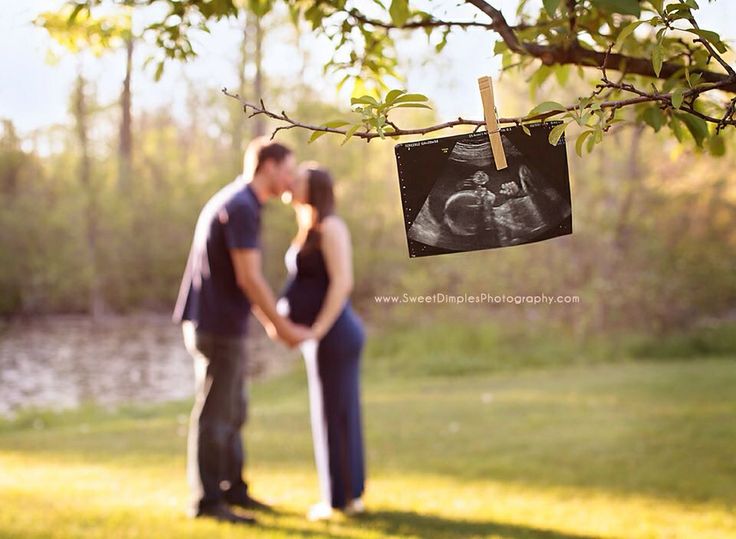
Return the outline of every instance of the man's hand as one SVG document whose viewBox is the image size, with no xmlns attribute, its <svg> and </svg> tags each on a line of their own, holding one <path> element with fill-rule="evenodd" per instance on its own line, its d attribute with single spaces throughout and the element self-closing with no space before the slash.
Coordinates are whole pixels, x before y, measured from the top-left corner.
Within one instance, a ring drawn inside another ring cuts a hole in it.
<svg viewBox="0 0 736 539">
<path fill-rule="evenodd" d="M 295 347 L 303 341 L 315 337 L 314 333 L 309 327 L 302 325 L 293 323 L 287 320 L 285 320 L 284 324 L 279 328 L 278 333 L 279 338 L 288 346 L 291 348 Z"/>
<path fill-rule="evenodd" d="M 314 337 L 313 331 L 304 326 L 298 326 L 279 314 L 273 293 L 263 277 L 261 270 L 261 252 L 257 249 L 232 249 L 231 256 L 237 282 L 242 291 L 250 299 L 252 311 L 264 327 L 270 338 L 283 340 L 289 347 L 293 347 L 306 339 Z"/>
<path fill-rule="evenodd" d="M 262 324 L 269 338 L 274 341 L 278 340 L 279 337 L 276 328 L 273 323 L 266 319 Z M 254 315 L 256 310 L 258 308 L 254 308 Z"/>
</svg>

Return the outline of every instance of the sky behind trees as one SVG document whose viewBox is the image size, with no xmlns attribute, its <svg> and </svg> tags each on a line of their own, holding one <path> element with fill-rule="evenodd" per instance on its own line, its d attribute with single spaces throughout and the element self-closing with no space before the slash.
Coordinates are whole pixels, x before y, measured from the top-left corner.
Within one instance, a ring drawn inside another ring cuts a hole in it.
<svg viewBox="0 0 736 539">
<path fill-rule="evenodd" d="M 21 133 L 41 127 L 68 121 L 68 99 L 77 69 L 77 60 L 69 55 L 51 64 L 48 57 L 51 41 L 44 29 L 36 27 L 30 22 L 40 13 L 63 5 L 63 0 L 0 0 L 4 16 L 0 22 L 0 72 L 4 73 L 0 87 L 0 118 L 10 118 Z M 476 77 L 497 71 L 499 62 L 492 56 L 492 42 L 487 33 L 479 30 L 453 34 L 441 55 L 434 56 L 433 49 L 421 35 L 413 36 L 401 53 L 406 60 L 407 89 L 430 95 L 440 117 L 451 118 L 460 115 L 473 118 L 480 117 L 480 104 L 475 84 Z M 136 76 L 133 82 L 134 110 L 170 104 L 180 114 L 185 114 L 186 82 L 215 89 L 236 85 L 236 69 L 241 31 L 236 21 L 224 21 L 214 26 L 212 33 L 199 35 L 194 43 L 200 57 L 186 65 L 169 64 L 161 81 L 154 83 L 151 68 L 142 74 L 140 70 L 150 51 L 140 46 L 136 52 Z M 285 24 L 272 24 L 266 38 L 264 66 L 267 76 L 285 81 L 300 74 L 302 57 L 293 53 L 297 45 L 293 32 Z M 308 51 L 308 63 L 304 73 L 307 84 L 322 92 L 324 99 L 348 105 L 347 88 L 339 95 L 334 92 L 339 76 L 323 77 L 321 67 L 330 54 L 329 45 L 306 34 L 302 37 L 298 49 Z M 119 94 L 125 59 L 122 50 L 85 64 L 87 77 L 95 82 L 98 99 L 103 103 L 114 102 Z M 736 38 L 729 24 L 736 15 L 736 3 L 719 0 L 712 3 L 702 2 L 699 18 L 704 26 L 720 32 L 727 41 Z M 500 0 L 495 3 L 512 19 L 517 0 Z M 442 2 L 449 9 L 460 10 L 470 18 L 476 10 L 454 7 L 456 2 Z M 138 14 L 134 24 L 139 27 L 145 24 L 145 15 Z M 290 108 L 288 103 L 273 103 L 274 108 Z M 467 95 L 467 99 L 458 99 L 458 95 Z"/>
</svg>

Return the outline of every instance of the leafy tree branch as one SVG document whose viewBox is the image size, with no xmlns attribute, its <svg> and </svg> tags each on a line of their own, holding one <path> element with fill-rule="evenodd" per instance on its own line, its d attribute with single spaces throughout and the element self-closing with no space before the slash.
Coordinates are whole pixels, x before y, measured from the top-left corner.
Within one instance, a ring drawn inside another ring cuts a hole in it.
<svg viewBox="0 0 736 539">
<path fill-rule="evenodd" d="M 480 46 L 486 46 L 502 58 L 503 72 L 517 72 L 527 76 L 532 94 L 551 77 L 564 87 L 571 68 L 576 68 L 580 78 L 591 84 L 590 92 L 568 105 L 552 102 L 540 104 L 523 117 L 502 119 L 502 123 L 523 123 L 553 117 L 564 120 L 561 129 L 573 122 L 582 128 L 583 144 L 578 144 L 578 151 L 591 150 L 617 121 L 647 125 L 656 131 L 666 127 L 683 143 L 690 136 L 697 146 L 722 154 L 724 129 L 734 126 L 736 72 L 731 65 L 732 51 L 716 32 L 701 27 L 695 16 L 699 6 L 696 0 L 543 0 L 541 6 L 528 0 L 519 0 L 513 23 L 490 0 L 466 0 L 462 3 L 477 14 L 468 18 L 468 9 L 433 7 L 432 12 L 416 9 L 410 0 L 375 0 L 369 14 L 365 3 L 354 0 L 215 0 L 126 0 L 130 6 L 160 5 L 169 7 L 165 16 L 147 29 L 168 58 L 186 59 L 195 54 L 189 42 L 190 31 L 207 29 L 210 22 L 235 15 L 244 8 L 265 17 L 276 4 L 286 5 L 295 24 L 308 24 L 314 33 L 329 38 L 335 53 L 325 69 L 341 74 L 340 85 L 353 83 L 353 119 L 333 120 L 317 126 L 305 126 L 283 113 L 270 112 L 263 104 L 243 104 L 250 113 L 269 116 L 283 123 L 282 129 L 307 128 L 317 134 L 332 133 L 369 140 L 378 137 L 423 134 L 458 125 L 478 126 L 483 122 L 461 119 L 425 127 L 397 127 L 388 116 L 395 106 L 388 97 L 399 95 L 392 88 L 401 83 L 399 37 L 410 32 L 424 32 L 437 53 L 444 50 L 453 31 L 479 30 Z M 89 10 L 113 0 L 72 0 L 78 10 Z M 592 82 L 585 76 L 591 69 L 601 74 Z M 488 31 L 489 42 L 483 41 L 483 31 Z M 619 73 L 615 81 L 608 76 L 610 72 Z M 426 105 L 427 100 L 414 102 L 413 106 Z"/>
</svg>

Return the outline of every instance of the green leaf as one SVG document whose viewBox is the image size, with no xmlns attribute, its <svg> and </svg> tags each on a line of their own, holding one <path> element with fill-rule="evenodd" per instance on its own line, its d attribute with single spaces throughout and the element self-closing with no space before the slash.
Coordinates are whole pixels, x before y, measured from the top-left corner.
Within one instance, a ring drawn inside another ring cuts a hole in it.
<svg viewBox="0 0 736 539">
<path fill-rule="evenodd" d="M 338 92 L 340 90 L 348 80 L 350 80 L 351 76 L 351 74 L 346 74 L 338 83 L 336 88 Z"/>
<path fill-rule="evenodd" d="M 545 65 L 541 65 L 531 76 L 528 80 L 530 93 L 532 99 L 535 99 L 537 89 L 540 88 L 547 78 L 553 74 L 553 69 L 549 66 Z"/>
<path fill-rule="evenodd" d="M 431 106 L 421 103 L 402 103 L 391 108 L 422 108 L 431 110 L 432 108 Z"/>
<path fill-rule="evenodd" d="M 341 145 L 344 145 L 357 131 L 361 126 L 360 122 L 359 124 L 354 124 L 347 132 L 345 136 L 345 137 L 341 143 Z"/>
<path fill-rule="evenodd" d="M 161 78 L 164 70 L 164 62 L 162 59 L 157 65 L 154 75 L 154 79 L 157 83 Z"/>
<path fill-rule="evenodd" d="M 349 124 L 349 122 L 342 120 L 339 119 L 335 120 L 329 121 L 322 125 L 322 127 L 335 128 L 341 127 Z"/>
<path fill-rule="evenodd" d="M 716 135 L 709 138 L 708 143 L 708 148 L 710 153 L 715 156 L 719 157 L 725 155 L 726 151 L 724 137 L 720 135 Z"/>
<path fill-rule="evenodd" d="M 378 105 L 378 101 L 370 95 L 364 95 L 359 97 L 355 97 L 351 99 L 351 104 L 354 105 L 359 104 L 374 105 Z"/>
<path fill-rule="evenodd" d="M 86 4 L 76 4 L 74 8 L 70 14 L 67 21 L 68 24 L 71 25 L 74 23 L 81 10 L 88 6 L 84 5 Z"/>
<path fill-rule="evenodd" d="M 589 131 L 585 131 L 578 136 L 576 143 L 576 152 L 578 156 L 582 157 L 582 148 L 585 141 L 587 137 L 591 135 L 594 132 L 591 130 L 587 130 Z"/>
<path fill-rule="evenodd" d="M 412 93 L 410 94 L 406 94 L 401 96 L 394 100 L 394 103 L 421 102 L 425 102 L 429 100 L 427 96 L 422 94 Z"/>
<path fill-rule="evenodd" d="M 639 0 L 592 0 L 593 5 L 609 12 L 635 16 L 640 17 L 641 13 L 641 9 L 639 4 Z"/>
<path fill-rule="evenodd" d="M 629 24 L 622 29 L 618 36 L 614 46 L 615 49 L 620 49 L 626 40 L 639 26 L 645 22 L 640 20 L 638 21 L 634 21 Z"/>
<path fill-rule="evenodd" d="M 554 67 L 554 73 L 556 78 L 558 82 L 561 86 L 565 86 L 569 78 L 570 69 L 569 65 L 560 65 Z"/>
<path fill-rule="evenodd" d="M 442 51 L 446 46 L 448 41 L 449 31 L 445 31 L 442 35 L 442 39 L 435 46 L 435 51 L 438 53 L 442 52 Z"/>
<path fill-rule="evenodd" d="M 683 101 L 683 96 L 684 88 L 680 87 L 673 91 L 671 99 L 672 105 L 675 109 L 680 109 Z"/>
<path fill-rule="evenodd" d="M 557 144 L 563 135 L 567 124 L 565 123 L 561 123 L 552 129 L 549 134 L 548 140 L 551 145 L 557 145 Z"/>
<path fill-rule="evenodd" d="M 600 128 L 593 131 L 593 136 L 588 137 L 587 143 L 586 145 L 586 149 L 588 153 L 592 152 L 598 138 L 601 137 L 602 139 L 602 133 Z"/>
<path fill-rule="evenodd" d="M 657 132 L 659 131 L 666 121 L 666 117 L 662 111 L 658 106 L 651 106 L 646 108 L 642 115 L 642 119 Z"/>
<path fill-rule="evenodd" d="M 546 101 L 536 106 L 527 113 L 527 116 L 534 116 L 548 112 L 554 111 L 565 112 L 567 107 L 557 102 L 550 101 Z"/>
<path fill-rule="evenodd" d="M 308 141 L 310 144 L 315 141 L 319 138 L 327 133 L 326 131 L 314 131 Z"/>
<path fill-rule="evenodd" d="M 655 74 L 659 77 L 663 63 L 663 59 L 664 49 L 661 44 L 657 44 L 654 49 L 652 56 L 652 63 Z"/>
<path fill-rule="evenodd" d="M 554 17 L 556 11 L 560 3 L 560 0 L 543 0 L 543 4 L 545 9 L 550 17 Z"/>
<path fill-rule="evenodd" d="M 678 142 L 683 142 L 684 137 L 684 133 L 682 128 L 682 124 L 676 115 L 672 115 L 670 122 L 670 127 Z"/>
<path fill-rule="evenodd" d="M 709 133 L 708 127 L 706 121 L 701 118 L 689 113 L 678 113 L 679 118 L 683 121 L 699 147 L 702 147 L 703 141 L 708 137 Z"/>
<path fill-rule="evenodd" d="M 725 53 L 727 49 L 725 45 L 722 41 L 719 34 L 715 32 L 707 30 L 697 29 L 687 29 L 687 31 L 695 34 L 715 46 L 719 53 Z"/>
<path fill-rule="evenodd" d="M 690 9 L 699 9 L 698 3 L 694 0 L 683 0 L 676 3 L 670 4 L 666 6 L 665 11 L 669 14 L 676 12 L 685 12 L 691 16 Z"/>
<path fill-rule="evenodd" d="M 528 127 L 524 124 L 522 124 L 521 127 L 523 131 L 527 136 L 531 136 L 531 132 Z"/>
<path fill-rule="evenodd" d="M 393 23 L 397 26 L 403 26 L 406 22 L 410 15 L 408 0 L 392 0 L 389 10 L 390 15 Z"/>
<path fill-rule="evenodd" d="M 402 95 L 406 93 L 406 91 L 404 90 L 398 89 L 394 89 L 389 92 L 386 97 L 385 102 L 385 103 L 390 105 L 391 104 L 395 101 L 395 99 Z"/>
</svg>

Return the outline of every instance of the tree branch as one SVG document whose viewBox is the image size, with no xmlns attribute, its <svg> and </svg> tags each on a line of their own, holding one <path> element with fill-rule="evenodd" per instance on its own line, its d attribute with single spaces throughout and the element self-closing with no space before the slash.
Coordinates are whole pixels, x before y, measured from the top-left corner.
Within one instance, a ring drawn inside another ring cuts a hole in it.
<svg viewBox="0 0 736 539">
<path fill-rule="evenodd" d="M 271 134 L 272 140 L 279 131 L 296 128 L 301 128 L 308 131 L 347 135 L 348 130 L 344 128 L 335 128 L 305 123 L 292 119 L 283 111 L 279 113 L 268 110 L 262 100 L 259 105 L 245 101 L 237 94 L 230 93 L 226 88 L 222 88 L 223 94 L 238 101 L 246 114 L 250 111 L 249 118 L 260 115 L 276 120 L 285 124 L 277 127 Z M 386 122 L 393 127 L 394 131 L 386 132 L 384 136 L 393 138 L 413 135 L 423 135 L 450 128 L 465 126 L 473 126 L 477 130 L 485 125 L 485 120 L 470 120 L 459 117 L 455 120 L 419 128 L 405 129 L 398 128 L 391 122 Z M 662 102 L 671 105 L 672 93 L 649 94 L 636 90 L 637 96 L 628 99 L 607 101 L 600 103 L 601 109 L 610 109 L 612 113 L 616 110 L 624 107 L 647 102 Z M 564 111 L 556 110 L 531 116 L 509 117 L 501 117 L 497 120 L 499 124 L 511 124 L 520 125 L 532 122 L 543 121 L 553 116 L 579 109 L 579 104 L 566 107 Z M 683 110 L 700 117 L 709 122 L 727 125 L 736 125 L 736 120 L 727 118 L 713 118 L 705 115 L 695 110 L 690 106 L 684 106 Z M 381 137 L 377 132 L 365 130 L 355 132 L 352 136 L 369 141 Z M 698 90 L 693 89 L 683 95 L 687 96 L 697 95 Z M 718 82 L 710 85 L 709 89 L 718 89 Z M 623 85 L 620 89 L 628 90 L 627 85 Z M 617 83 L 610 83 L 617 87 Z"/>
<path fill-rule="evenodd" d="M 402 25 L 398 25 L 377 19 L 371 18 L 367 16 L 355 8 L 344 11 L 350 16 L 362 24 L 367 24 L 388 30 L 403 30 L 423 28 L 481 28 L 489 30 L 496 30 L 496 25 L 494 22 L 486 23 L 479 21 L 451 21 L 433 18 L 424 20 L 408 21 Z M 526 30 L 532 28 L 540 28 L 557 25 L 557 21 L 549 21 L 549 22 L 536 25 L 520 24 L 511 27 L 514 31 L 521 30 Z"/>
<path fill-rule="evenodd" d="M 402 25 L 398 25 L 380 20 L 367 17 L 366 15 L 356 9 L 351 9 L 346 11 L 347 14 L 363 24 L 367 24 L 388 30 L 397 29 L 440 28 L 450 28 L 454 27 L 461 28 L 478 27 L 491 30 L 494 29 L 493 23 L 485 23 L 477 21 L 446 21 L 433 18 L 425 20 L 407 22 Z"/>
<path fill-rule="evenodd" d="M 512 27 L 508 24 L 502 13 L 484 0 L 465 0 L 484 13 L 491 19 L 495 31 L 499 34 L 510 50 L 519 54 L 541 59 L 545 65 L 560 64 L 571 64 L 594 67 L 600 67 L 603 63 L 606 68 L 618 71 L 625 71 L 629 74 L 641 75 L 657 79 L 667 79 L 684 66 L 673 62 L 664 62 L 659 75 L 655 74 L 651 59 L 633 57 L 616 53 L 610 54 L 585 48 L 576 41 L 572 42 L 569 46 L 552 46 L 535 43 L 525 43 L 520 41 Z M 734 79 L 729 65 L 726 74 L 703 70 L 695 70 L 691 73 L 699 73 L 704 81 L 711 83 L 726 83 L 719 86 L 722 91 L 736 94 L 736 79 Z M 719 59 L 718 54 L 713 52 L 714 58 Z"/>
<path fill-rule="evenodd" d="M 736 72 L 723 58 L 712 46 L 707 40 L 702 38 L 699 38 L 694 41 L 701 43 L 706 49 L 712 57 L 716 59 L 719 63 L 726 71 L 730 76 L 736 76 Z M 690 16 L 689 21 L 695 29 L 699 30 L 700 28 L 696 20 Z"/>
</svg>

